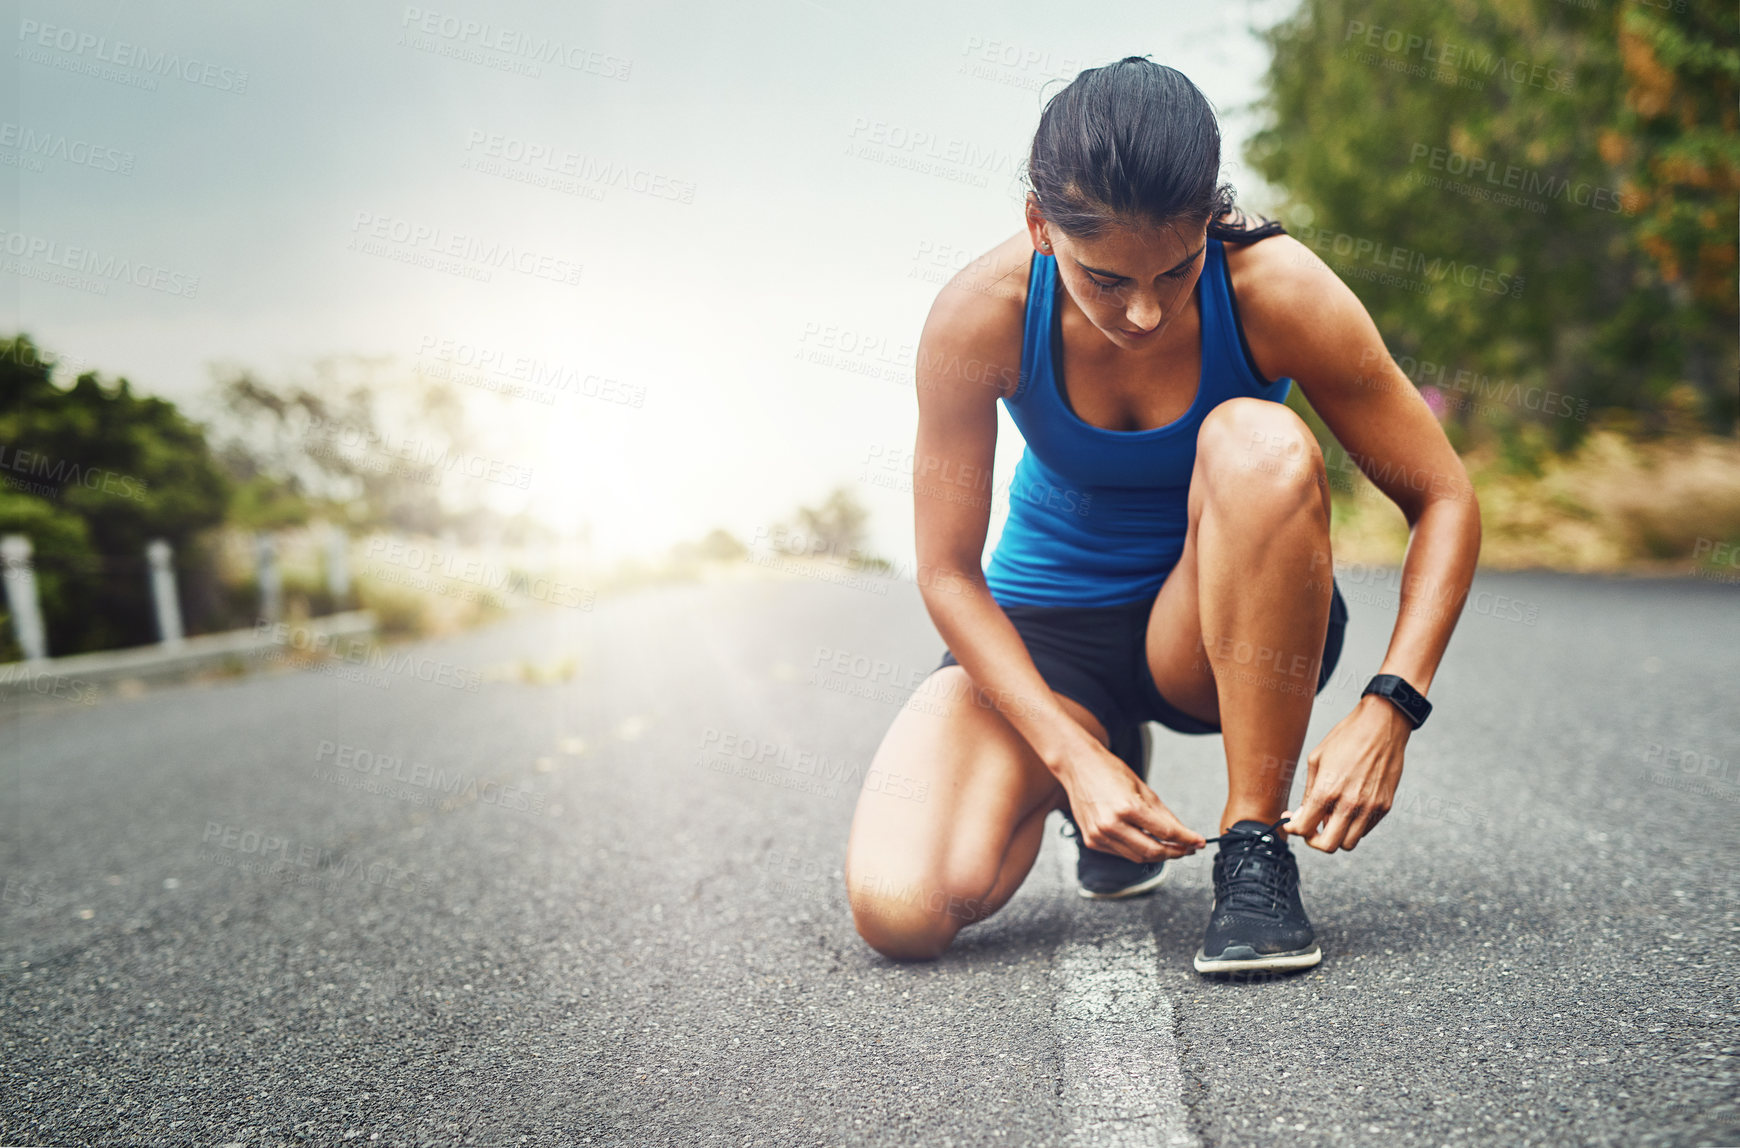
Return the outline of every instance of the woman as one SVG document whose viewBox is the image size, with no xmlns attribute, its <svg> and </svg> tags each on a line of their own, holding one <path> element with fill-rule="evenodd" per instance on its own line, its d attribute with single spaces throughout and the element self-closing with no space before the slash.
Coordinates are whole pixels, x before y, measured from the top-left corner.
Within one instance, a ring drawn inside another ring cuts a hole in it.
<svg viewBox="0 0 1740 1148">
<path fill-rule="evenodd" d="M 1010 515 L 987 570 L 980 570 L 990 502 L 915 481 L 917 548 L 926 606 L 948 648 L 939 667 L 891 725 L 871 767 L 927 779 L 927 802 L 861 792 L 848 847 L 847 886 L 860 936 L 890 958 L 930 958 L 1009 899 L 1035 861 L 1047 813 L 1062 808 L 1079 832 L 1078 875 L 1088 896 L 1130 896 L 1158 885 L 1166 863 L 1216 842 L 1215 903 L 1195 966 L 1204 973 L 1303 968 L 1322 959 L 1299 895 L 1289 836 L 1326 852 L 1354 849 L 1391 808 L 1407 743 L 1467 592 L 1479 547 L 1479 514 L 1466 473 L 1426 404 L 1393 362 L 1359 301 L 1319 258 L 1274 225 L 1248 226 L 1219 177 L 1221 140 L 1211 107 L 1181 72 L 1135 57 L 1082 73 L 1044 107 L 1030 156 L 1026 225 L 940 292 L 920 339 L 915 475 L 991 473 L 1000 398 L 1028 442 L 1010 489 Z M 1328 481 L 1311 431 L 1283 403 L 1294 380 L 1349 453 L 1406 517 L 1412 530 L 1395 632 L 1373 686 L 1309 755 L 1305 793 L 1296 811 L 1285 807 L 1314 699 L 1338 658 L 1346 613 L 1330 574 Z M 1147 720 L 1187 733 L 1223 733 L 1229 792 L 1216 839 L 1183 826 L 1143 778 Z"/>
</svg>

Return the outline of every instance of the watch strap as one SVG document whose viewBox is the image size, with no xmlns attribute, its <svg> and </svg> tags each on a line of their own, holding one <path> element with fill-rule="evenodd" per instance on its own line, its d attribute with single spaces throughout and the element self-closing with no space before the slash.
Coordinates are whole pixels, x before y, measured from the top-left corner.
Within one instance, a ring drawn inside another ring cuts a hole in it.
<svg viewBox="0 0 1740 1148">
<path fill-rule="evenodd" d="M 1362 692 L 1362 697 L 1368 694 L 1376 694 L 1385 698 L 1406 716 L 1415 730 L 1421 727 L 1432 711 L 1432 705 L 1423 695 L 1397 674 L 1378 674 L 1373 677 Z"/>
</svg>

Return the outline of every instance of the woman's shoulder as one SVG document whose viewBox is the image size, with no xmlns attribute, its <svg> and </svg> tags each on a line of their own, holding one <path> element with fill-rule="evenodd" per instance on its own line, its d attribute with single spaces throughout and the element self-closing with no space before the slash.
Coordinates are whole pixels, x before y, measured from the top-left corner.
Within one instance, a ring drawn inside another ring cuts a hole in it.
<svg viewBox="0 0 1740 1148">
<path fill-rule="evenodd" d="M 940 289 L 932 308 L 933 319 L 940 315 L 950 321 L 951 326 L 963 325 L 974 328 L 987 323 L 994 325 L 1013 319 L 1016 331 L 1020 330 L 1025 304 L 1033 249 L 1027 232 L 1022 230 L 965 265 Z"/>
<path fill-rule="evenodd" d="M 1286 233 L 1277 233 L 1249 243 L 1225 242 L 1223 247 L 1228 278 L 1237 303 L 1240 318 L 1248 336 L 1259 330 L 1287 325 L 1317 309 L 1321 302 L 1327 275 L 1333 278 L 1333 273 L 1311 249 Z"/>
<path fill-rule="evenodd" d="M 1283 232 L 1246 244 L 1227 242 L 1224 249 L 1227 272 L 1242 328 L 1258 368 L 1269 378 L 1290 377 L 1322 355 L 1335 355 L 1336 347 L 1324 345 L 1326 331 L 1340 331 L 1351 315 L 1364 316 L 1359 300 L 1314 250 Z"/>
<path fill-rule="evenodd" d="M 921 370 L 926 362 L 972 362 L 999 366 L 993 375 L 1009 382 L 999 393 L 1011 393 L 1018 378 L 1032 247 L 1028 234 L 1024 229 L 961 268 L 939 291 L 929 313 L 920 343 Z"/>
</svg>

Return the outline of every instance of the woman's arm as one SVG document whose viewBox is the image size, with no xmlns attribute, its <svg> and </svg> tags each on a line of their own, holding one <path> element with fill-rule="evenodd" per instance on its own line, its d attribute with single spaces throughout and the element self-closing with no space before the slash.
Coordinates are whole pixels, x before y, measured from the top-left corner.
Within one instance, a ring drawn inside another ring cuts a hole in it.
<svg viewBox="0 0 1740 1148">
<path fill-rule="evenodd" d="M 1476 566 L 1481 536 L 1479 510 L 1467 472 L 1423 398 L 1390 356 L 1371 318 L 1352 291 L 1308 247 L 1279 235 L 1243 251 L 1236 285 L 1254 359 L 1267 378 L 1292 377 L 1344 448 L 1349 459 L 1399 508 L 1410 526 L 1395 627 L 1383 662 L 1371 672 L 1398 674 L 1423 694 L 1429 689 L 1464 604 Z M 1366 695 L 1308 756 L 1306 794 L 1286 827 L 1318 850 L 1352 849 L 1391 808 L 1411 725 L 1389 701 Z M 1333 573 L 1329 555 L 1323 555 L 1312 576 L 1326 579 Z"/>
<path fill-rule="evenodd" d="M 926 606 L 936 628 L 985 701 L 1000 710 L 1074 799 L 1093 805 L 1097 814 L 1089 819 L 1103 847 L 1143 861 L 1186 855 L 1200 845 L 1202 837 L 1180 824 L 1152 792 L 1064 708 L 1042 678 L 1013 624 L 988 591 L 981 564 L 989 527 L 999 394 L 1013 391 L 1019 377 L 1024 289 L 1020 276 L 1009 276 L 1001 289 L 989 289 L 982 269 L 970 289 L 945 288 L 931 311 L 919 343 L 917 373 L 919 413 L 913 479 L 919 581 Z M 1025 234 L 994 252 L 1017 268 L 1025 262 Z"/>
</svg>

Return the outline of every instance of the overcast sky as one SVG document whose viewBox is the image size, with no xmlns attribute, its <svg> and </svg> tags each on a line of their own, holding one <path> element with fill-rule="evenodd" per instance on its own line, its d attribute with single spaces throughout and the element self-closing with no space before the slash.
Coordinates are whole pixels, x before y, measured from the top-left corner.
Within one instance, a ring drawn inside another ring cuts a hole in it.
<svg viewBox="0 0 1740 1148">
<path fill-rule="evenodd" d="M 409 374 L 482 356 L 495 383 L 540 370 L 568 384 L 552 405 L 464 386 L 480 436 L 506 467 L 491 493 L 505 509 L 524 504 L 561 529 L 589 521 L 604 553 L 643 552 L 722 524 L 745 538 L 845 481 L 873 508 L 877 549 L 902 560 L 911 554 L 911 496 L 863 480 L 868 462 L 911 447 L 916 418 L 911 349 L 941 278 L 1019 228 L 1019 170 L 1048 81 L 1129 54 L 1148 54 L 1189 74 L 1223 113 L 1227 175 L 1247 191 L 1257 185 L 1238 163 L 1266 54 L 1248 27 L 1273 21 L 1281 9 L 1157 0 L 1097 5 L 769 0 L 746 4 L 340 3 L 317 5 L 63 1 L 14 7 L 16 98 L 0 130 L 13 324 L 71 363 L 196 406 L 210 392 L 213 363 L 243 364 L 269 379 L 300 377 L 325 355 L 380 356 Z M 1019 454 L 1019 438 L 1005 416 L 999 441 L 998 486 Z"/>
</svg>

